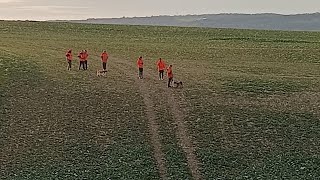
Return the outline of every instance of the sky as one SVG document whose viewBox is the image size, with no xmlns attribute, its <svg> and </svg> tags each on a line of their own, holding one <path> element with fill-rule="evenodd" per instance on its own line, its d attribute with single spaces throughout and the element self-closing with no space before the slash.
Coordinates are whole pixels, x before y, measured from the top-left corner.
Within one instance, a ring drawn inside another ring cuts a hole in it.
<svg viewBox="0 0 320 180">
<path fill-rule="evenodd" d="M 5 20 L 62 20 L 96 18 L 127 17 L 138 17 L 164 15 L 176 15 L 199 14 L 237 13 L 247 13 L 251 14 L 258 13 L 268 13 L 291 14 L 309 13 L 320 12 L 320 0 L 66 0 L 0 0 L 0 19 Z"/>
</svg>

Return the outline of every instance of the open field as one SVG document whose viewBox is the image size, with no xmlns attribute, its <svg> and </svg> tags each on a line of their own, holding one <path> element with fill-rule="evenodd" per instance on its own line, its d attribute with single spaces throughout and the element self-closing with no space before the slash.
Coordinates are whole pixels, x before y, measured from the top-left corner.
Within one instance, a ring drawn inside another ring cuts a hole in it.
<svg viewBox="0 0 320 180">
<path fill-rule="evenodd" d="M 295 32 L 192 28 L 101 25 L 35 22 L 10 22 L 0 21 L 0 179 L 317 179 L 320 174 L 320 32 Z M 173 66 L 175 78 L 184 82 L 184 89 L 166 89 L 166 81 L 158 81 L 155 63 L 160 56 Z M 73 61 L 73 69 L 68 72 L 64 54 L 69 47 L 76 53 L 82 49 L 87 49 L 89 53 L 89 71 L 77 71 L 78 61 Z M 110 53 L 109 70 L 107 77 L 96 77 L 95 72 L 100 66 L 99 55 L 104 48 Z M 136 58 L 141 55 L 145 58 L 145 80 L 137 80 Z"/>
</svg>

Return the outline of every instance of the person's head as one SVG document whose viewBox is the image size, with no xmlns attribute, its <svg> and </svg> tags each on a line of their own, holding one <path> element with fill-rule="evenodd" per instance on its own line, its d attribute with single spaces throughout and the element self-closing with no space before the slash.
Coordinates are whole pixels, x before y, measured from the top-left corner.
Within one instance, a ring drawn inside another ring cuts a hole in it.
<svg viewBox="0 0 320 180">
<path fill-rule="evenodd" d="M 160 62 L 162 59 L 163 58 L 159 58 Z"/>
<path fill-rule="evenodd" d="M 140 56 L 139 59 L 142 59 L 142 56 Z"/>
<path fill-rule="evenodd" d="M 104 50 L 103 53 L 106 53 L 106 50 Z"/>
<path fill-rule="evenodd" d="M 172 65 L 169 66 L 172 68 Z"/>
<path fill-rule="evenodd" d="M 84 50 L 84 52 L 87 52 L 87 50 Z"/>
<path fill-rule="evenodd" d="M 72 49 L 70 49 L 69 48 L 68 53 L 71 53 L 72 51 Z"/>
</svg>

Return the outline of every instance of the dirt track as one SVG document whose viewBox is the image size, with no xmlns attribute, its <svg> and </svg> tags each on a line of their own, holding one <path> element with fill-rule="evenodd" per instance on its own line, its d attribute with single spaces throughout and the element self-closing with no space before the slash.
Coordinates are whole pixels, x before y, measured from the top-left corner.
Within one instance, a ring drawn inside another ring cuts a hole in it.
<svg viewBox="0 0 320 180">
<path fill-rule="evenodd" d="M 117 65 L 122 65 L 120 69 L 124 70 L 125 66 L 125 72 L 128 77 L 133 77 L 137 86 L 139 86 L 141 96 L 142 96 L 147 109 L 146 110 L 146 115 L 148 119 L 150 132 L 151 140 L 154 150 L 153 150 L 161 178 L 166 180 L 167 174 L 164 155 L 163 153 L 159 135 L 159 125 L 156 119 L 156 111 L 154 108 L 154 103 L 150 96 L 150 93 L 158 93 L 160 92 L 162 96 L 166 98 L 166 103 L 165 107 L 169 108 L 174 120 L 174 125 L 177 127 L 176 136 L 178 139 L 179 145 L 183 150 L 187 160 L 188 166 L 191 172 L 193 178 L 197 180 L 201 179 L 200 166 L 199 162 L 195 154 L 196 149 L 192 140 L 188 132 L 184 119 L 185 113 L 185 109 L 181 107 L 179 102 L 184 101 L 183 94 L 183 89 L 177 89 L 167 88 L 166 81 L 159 83 L 157 77 L 157 72 L 144 68 L 144 72 L 146 79 L 141 80 L 134 76 L 133 75 L 137 74 L 137 69 L 134 64 L 130 64 L 123 60 L 115 59 Z"/>
</svg>

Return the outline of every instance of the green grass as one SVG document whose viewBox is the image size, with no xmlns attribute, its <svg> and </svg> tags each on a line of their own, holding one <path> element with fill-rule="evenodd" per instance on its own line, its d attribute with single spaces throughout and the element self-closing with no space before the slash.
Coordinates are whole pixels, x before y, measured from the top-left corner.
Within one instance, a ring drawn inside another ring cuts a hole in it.
<svg viewBox="0 0 320 180">
<path fill-rule="evenodd" d="M 154 71 L 156 77 L 155 62 L 160 56 L 169 64 L 173 64 L 175 78 L 184 82 L 184 89 L 177 94 L 182 93 L 185 98 L 181 102 L 187 113 L 185 118 L 189 132 L 196 142 L 196 153 L 201 165 L 201 171 L 204 179 L 317 179 L 320 175 L 320 140 L 320 59 L 320 32 L 259 31 L 249 30 L 135 26 L 100 25 L 36 22 L 13 22 L 1 21 L 0 26 L 0 147 L 0 176 L 6 179 L 160 179 L 153 153 L 146 114 L 147 110 L 137 83 L 134 79 L 136 75 L 135 64 L 136 58 L 141 55 L 145 57 L 146 70 Z M 164 153 L 168 177 L 172 179 L 192 179 L 187 164 L 186 156 L 178 142 L 174 120 L 164 91 L 156 88 L 162 83 L 157 83 L 152 91 L 156 114 L 162 148 Z M 66 71 L 65 52 L 70 47 L 76 52 L 86 48 L 89 52 L 89 71 L 77 71 L 77 61 L 73 61 L 73 71 Z M 110 53 L 110 71 L 106 78 L 96 78 L 94 73 L 100 66 L 99 54 L 105 49 Z"/>
</svg>

